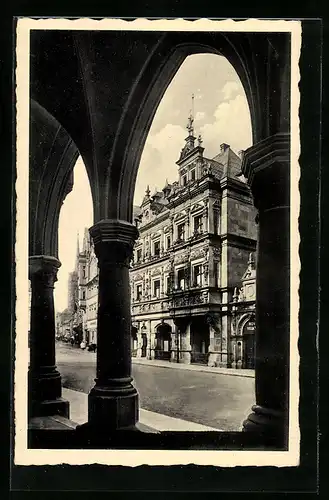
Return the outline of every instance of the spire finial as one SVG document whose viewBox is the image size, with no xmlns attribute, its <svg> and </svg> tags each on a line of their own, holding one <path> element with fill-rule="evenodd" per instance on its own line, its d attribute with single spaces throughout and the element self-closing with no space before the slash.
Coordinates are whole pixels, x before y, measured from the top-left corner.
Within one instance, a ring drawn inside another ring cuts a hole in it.
<svg viewBox="0 0 329 500">
<path fill-rule="evenodd" d="M 199 134 L 198 139 L 198 145 L 201 147 L 203 141 L 202 138 L 201 134 Z"/>
<path fill-rule="evenodd" d="M 187 127 L 186 127 L 190 136 L 193 136 L 194 132 L 193 124 L 194 120 L 194 94 L 192 94 L 192 105 L 190 110 L 190 114 L 189 114 Z"/>
<path fill-rule="evenodd" d="M 147 197 L 151 196 L 150 195 L 150 189 L 148 184 L 147 187 L 146 192 L 145 192 Z"/>
</svg>

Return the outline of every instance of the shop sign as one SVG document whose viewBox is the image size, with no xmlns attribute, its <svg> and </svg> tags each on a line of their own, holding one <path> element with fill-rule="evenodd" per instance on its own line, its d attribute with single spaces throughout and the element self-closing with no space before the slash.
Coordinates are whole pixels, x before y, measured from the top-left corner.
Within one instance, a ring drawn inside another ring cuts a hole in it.
<svg viewBox="0 0 329 500">
<path fill-rule="evenodd" d="M 255 333 L 255 321 L 253 320 L 249 320 L 245 325 L 243 331 L 244 334 L 251 334 Z"/>
</svg>

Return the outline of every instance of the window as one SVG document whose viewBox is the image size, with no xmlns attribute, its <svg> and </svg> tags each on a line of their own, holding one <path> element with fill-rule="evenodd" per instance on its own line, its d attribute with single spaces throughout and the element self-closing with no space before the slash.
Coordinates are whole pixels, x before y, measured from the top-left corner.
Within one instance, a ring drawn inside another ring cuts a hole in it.
<svg viewBox="0 0 329 500">
<path fill-rule="evenodd" d="M 214 285 L 217 289 L 218 285 L 218 271 L 219 267 L 218 262 L 214 262 Z"/>
<path fill-rule="evenodd" d="M 193 269 L 193 286 L 201 286 L 202 274 L 200 273 L 202 273 L 201 269 L 201 265 L 195 265 Z"/>
<path fill-rule="evenodd" d="M 159 256 L 160 254 L 160 241 L 158 240 L 159 241 L 155 241 L 154 244 L 153 251 L 154 249 L 154 256 Z"/>
<path fill-rule="evenodd" d="M 200 234 L 202 230 L 202 216 L 200 215 L 194 217 L 194 233 L 196 234 Z"/>
<path fill-rule="evenodd" d="M 87 267 L 83 266 L 83 278 L 86 278 L 86 268 Z"/>
<path fill-rule="evenodd" d="M 182 179 L 183 186 L 186 186 L 187 184 L 187 175 L 184 175 Z"/>
<path fill-rule="evenodd" d="M 166 294 L 169 294 L 170 292 L 170 278 L 168 275 L 165 279 L 166 287 Z"/>
<path fill-rule="evenodd" d="M 183 268 L 178 270 L 177 277 L 178 289 L 183 290 L 185 289 L 185 271 Z"/>
<path fill-rule="evenodd" d="M 177 227 L 177 238 L 179 241 L 183 241 L 184 240 L 185 230 L 185 224 L 183 223 L 184 224 L 179 224 Z"/>
<path fill-rule="evenodd" d="M 196 177 L 196 172 L 194 168 L 191 172 L 191 180 L 194 181 L 195 181 Z"/>
<path fill-rule="evenodd" d="M 140 262 L 142 257 L 142 249 L 138 249 L 137 252 L 136 259 L 137 257 L 137 262 Z"/>
<path fill-rule="evenodd" d="M 213 212 L 214 226 L 214 234 L 218 234 L 219 216 L 219 212 L 218 208 L 214 208 Z"/>
<path fill-rule="evenodd" d="M 155 280 L 154 283 L 154 297 L 159 298 L 160 296 L 160 280 Z"/>
<path fill-rule="evenodd" d="M 167 245 L 167 249 L 169 249 L 171 245 L 171 240 L 170 236 L 167 236 L 166 245 Z"/>
<path fill-rule="evenodd" d="M 141 284 L 136 286 L 136 299 L 137 301 L 141 300 L 142 296 L 142 286 Z"/>
<path fill-rule="evenodd" d="M 82 300 L 85 300 L 86 296 L 86 293 L 83 289 L 82 294 Z"/>
</svg>

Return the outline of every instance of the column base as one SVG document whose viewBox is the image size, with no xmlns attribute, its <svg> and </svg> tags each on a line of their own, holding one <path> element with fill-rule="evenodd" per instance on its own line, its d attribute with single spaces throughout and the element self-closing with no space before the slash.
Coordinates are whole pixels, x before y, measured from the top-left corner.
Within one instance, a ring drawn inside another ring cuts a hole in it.
<svg viewBox="0 0 329 500">
<path fill-rule="evenodd" d="M 209 352 L 208 362 L 208 366 L 211 367 L 215 367 L 219 366 L 220 362 L 220 355 L 219 353 Z"/>
<path fill-rule="evenodd" d="M 29 419 L 36 417 L 54 416 L 56 415 L 64 417 L 69 419 L 69 402 L 61 397 L 53 400 L 35 401 L 31 401 L 29 409 Z"/>
<path fill-rule="evenodd" d="M 60 374 L 57 370 L 41 372 L 35 372 L 30 369 L 28 376 L 29 409 L 29 418 L 45 416 L 60 415 L 69 418 L 69 402 L 62 398 L 62 393 L 61 378 Z"/>
<path fill-rule="evenodd" d="M 181 357 L 180 362 L 184 364 L 191 364 L 191 352 L 189 351 L 185 351 L 181 352 Z"/>
<path fill-rule="evenodd" d="M 115 388 L 101 387 L 96 385 L 90 392 L 88 398 L 88 426 L 94 428 L 98 432 L 111 432 L 123 429 L 132 428 L 137 424 L 139 415 L 138 398 L 137 390 L 130 384 Z"/>
<path fill-rule="evenodd" d="M 287 446 L 288 426 L 283 412 L 278 411 L 262 407 L 258 405 L 255 405 L 251 408 L 254 413 L 251 413 L 243 423 L 243 431 L 250 432 L 272 438 L 279 442 L 281 446 Z"/>
</svg>

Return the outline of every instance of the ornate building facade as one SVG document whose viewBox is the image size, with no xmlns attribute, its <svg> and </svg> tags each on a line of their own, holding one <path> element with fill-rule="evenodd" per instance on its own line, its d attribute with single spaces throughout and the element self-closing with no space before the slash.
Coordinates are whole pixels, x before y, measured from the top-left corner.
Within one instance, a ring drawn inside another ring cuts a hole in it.
<svg viewBox="0 0 329 500">
<path fill-rule="evenodd" d="M 241 160 L 226 143 L 220 144 L 220 153 L 211 159 L 205 157 L 201 136 L 194 138 L 193 119 L 190 115 L 187 128 L 188 134 L 178 160 L 178 180 L 151 195 L 148 187 L 140 207 L 134 207 L 134 219 L 139 231 L 130 268 L 130 278 L 132 313 L 132 356 L 186 363 L 200 363 L 215 366 L 242 368 L 254 368 L 254 332 L 252 328 L 255 303 L 255 290 L 250 291 L 255 284 L 255 269 L 253 256 L 256 246 L 256 234 L 255 211 L 250 191 L 241 174 Z M 82 325 L 83 339 L 87 344 L 97 344 L 98 274 L 97 260 L 88 230 L 85 229 L 82 252 L 78 247 L 76 270 L 70 276 L 70 302 L 78 296 L 74 326 Z"/>
<path fill-rule="evenodd" d="M 250 191 L 241 175 L 241 159 L 232 150 L 228 144 L 221 144 L 219 154 L 211 159 L 204 157 L 201 137 L 194 137 L 193 119 L 190 115 L 187 128 L 188 135 L 178 161 L 178 180 L 151 195 L 148 188 L 141 206 L 141 212 L 136 221 L 139 231 L 139 237 L 135 245 L 133 262 L 130 274 L 132 305 L 133 339 L 133 355 L 186 363 L 203 363 L 212 366 L 252 366 L 244 361 L 237 364 L 238 351 L 233 357 L 234 345 L 230 340 L 235 338 L 234 326 L 241 307 L 237 306 L 234 290 L 241 287 L 241 280 L 244 276 L 250 253 L 256 251 L 256 234 L 255 211 Z M 252 296 L 252 308 L 255 302 Z"/>
</svg>

